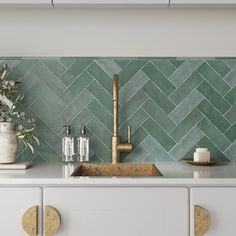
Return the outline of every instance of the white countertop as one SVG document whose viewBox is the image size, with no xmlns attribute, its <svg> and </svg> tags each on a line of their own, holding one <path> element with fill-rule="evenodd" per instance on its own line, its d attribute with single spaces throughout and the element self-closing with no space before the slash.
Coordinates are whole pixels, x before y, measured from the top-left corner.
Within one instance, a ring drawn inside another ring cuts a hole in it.
<svg viewBox="0 0 236 236">
<path fill-rule="evenodd" d="M 154 163 L 162 173 L 164 177 L 140 177 L 136 178 L 116 177 L 71 177 L 70 175 L 79 164 L 78 163 L 70 164 L 65 164 L 57 162 L 45 162 L 43 163 L 35 162 L 31 168 L 26 170 L 0 170 L 0 186 L 18 186 L 22 185 L 37 186 L 87 186 L 149 186 L 207 186 L 236 186 L 236 162 L 231 162 L 225 165 L 205 167 L 192 166 L 183 162 L 174 163 L 166 162 Z"/>
</svg>

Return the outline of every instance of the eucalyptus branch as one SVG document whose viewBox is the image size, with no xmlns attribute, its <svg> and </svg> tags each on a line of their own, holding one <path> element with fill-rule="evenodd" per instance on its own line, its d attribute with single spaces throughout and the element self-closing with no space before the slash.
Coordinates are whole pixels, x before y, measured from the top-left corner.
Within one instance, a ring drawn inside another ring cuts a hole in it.
<svg viewBox="0 0 236 236">
<path fill-rule="evenodd" d="M 34 150 L 33 146 L 35 143 L 39 145 L 39 141 L 35 133 L 35 121 L 33 118 L 27 117 L 25 113 L 17 109 L 19 104 L 23 103 L 24 95 L 19 94 L 19 87 L 20 83 L 19 81 L 7 80 L 7 73 L 8 69 L 7 64 L 3 64 L 2 68 L 0 71 L 0 122 L 12 122 L 15 124 L 16 128 L 15 132 L 18 139 L 20 143 L 24 144 L 26 148 L 30 148 L 33 154 Z"/>
</svg>

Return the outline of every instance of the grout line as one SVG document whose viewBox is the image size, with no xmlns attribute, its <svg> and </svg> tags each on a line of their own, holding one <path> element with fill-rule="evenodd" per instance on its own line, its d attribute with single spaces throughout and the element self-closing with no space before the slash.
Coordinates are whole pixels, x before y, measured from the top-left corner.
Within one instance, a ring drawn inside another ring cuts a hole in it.
<svg viewBox="0 0 236 236">
<path fill-rule="evenodd" d="M 156 69 L 157 70 L 159 71 L 164 78 L 168 81 L 176 88 L 177 88 L 176 85 L 174 85 L 172 81 L 167 78 L 170 78 L 175 72 L 172 73 L 169 77 L 165 76 L 165 75 L 161 70 L 156 64 L 154 64 L 152 60 L 150 60 L 150 64 L 152 64 Z M 167 61 L 169 62 L 168 59 Z M 146 74 L 145 71 L 144 73 Z M 148 75 L 147 77 L 149 78 Z M 162 91 L 164 92 L 163 89 Z"/>
</svg>

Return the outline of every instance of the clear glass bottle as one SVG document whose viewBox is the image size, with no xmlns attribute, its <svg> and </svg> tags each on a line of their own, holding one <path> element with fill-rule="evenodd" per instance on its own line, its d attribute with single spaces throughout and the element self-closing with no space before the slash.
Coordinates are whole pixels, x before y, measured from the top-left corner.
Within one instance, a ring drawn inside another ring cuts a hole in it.
<svg viewBox="0 0 236 236">
<path fill-rule="evenodd" d="M 74 154 L 75 156 L 74 147 L 74 139 L 71 135 L 71 127 L 68 125 L 66 125 L 66 134 L 62 139 L 62 161 L 65 162 L 73 162 L 74 160 Z"/>
<path fill-rule="evenodd" d="M 89 139 L 86 134 L 86 130 L 85 126 L 82 126 L 81 129 L 80 133 L 80 137 L 78 139 L 78 161 L 81 162 L 89 162 Z"/>
</svg>

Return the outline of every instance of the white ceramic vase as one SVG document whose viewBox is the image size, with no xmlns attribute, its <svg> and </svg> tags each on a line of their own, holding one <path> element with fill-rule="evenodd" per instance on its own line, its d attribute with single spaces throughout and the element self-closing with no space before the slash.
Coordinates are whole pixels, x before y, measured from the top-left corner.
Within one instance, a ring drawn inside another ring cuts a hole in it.
<svg viewBox="0 0 236 236">
<path fill-rule="evenodd" d="M 3 164 L 10 163 L 14 163 L 16 160 L 16 156 L 18 148 L 18 144 L 17 139 L 15 132 L 15 126 L 13 123 L 5 122 L 0 122 L 0 163 L 5 163 Z"/>
</svg>

